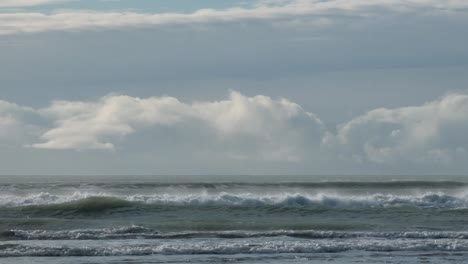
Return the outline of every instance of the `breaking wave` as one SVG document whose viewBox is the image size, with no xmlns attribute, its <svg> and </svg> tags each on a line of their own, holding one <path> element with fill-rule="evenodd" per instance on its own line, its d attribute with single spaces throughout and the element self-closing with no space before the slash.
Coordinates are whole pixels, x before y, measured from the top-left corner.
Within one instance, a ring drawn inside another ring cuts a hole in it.
<svg viewBox="0 0 468 264">
<path fill-rule="evenodd" d="M 172 206 L 292 206 L 315 207 L 347 208 L 360 207 L 383 207 L 412 206 L 424 208 L 468 208 L 468 198 L 465 194 L 457 195 L 449 195 L 442 192 L 429 192 L 415 195 L 377 194 L 353 195 L 343 195 L 332 193 L 320 193 L 316 194 L 294 193 L 261 194 L 245 193 L 228 193 L 224 192 L 213 194 L 204 193 L 183 195 L 163 194 L 151 194 L 117 195 L 105 193 L 76 192 L 69 195 L 61 195 L 43 192 L 27 196 L 7 195 L 0 196 L 0 207 L 48 206 L 52 206 L 56 209 L 70 210 L 97 211 L 108 209 L 145 205 Z"/>
</svg>

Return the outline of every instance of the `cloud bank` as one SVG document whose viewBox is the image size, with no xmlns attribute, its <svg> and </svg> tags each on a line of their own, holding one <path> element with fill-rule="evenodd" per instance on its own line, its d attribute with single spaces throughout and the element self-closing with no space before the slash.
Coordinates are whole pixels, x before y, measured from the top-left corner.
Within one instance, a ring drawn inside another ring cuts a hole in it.
<svg viewBox="0 0 468 264">
<path fill-rule="evenodd" d="M 326 155 L 343 158 L 361 163 L 365 162 L 378 164 L 419 163 L 447 164 L 453 161 L 467 160 L 468 156 L 468 93 L 454 93 L 421 105 L 390 109 L 380 108 L 369 111 L 342 124 L 332 131 L 314 114 L 306 111 L 299 105 L 287 99 L 275 99 L 262 95 L 248 97 L 233 90 L 227 99 L 214 101 L 183 102 L 173 97 L 157 97 L 141 98 L 124 95 L 109 95 L 93 101 L 54 101 L 48 107 L 37 109 L 0 101 L 0 138 L 1 142 L 20 142 L 24 145 L 38 149 L 63 150 L 110 150 L 119 151 L 130 136 L 145 131 L 152 136 L 144 139 L 157 142 L 161 135 L 158 129 L 162 129 L 175 137 L 179 145 L 191 145 L 198 149 L 207 150 L 237 159 L 251 159 L 293 161 L 303 161 L 312 155 Z"/>
<path fill-rule="evenodd" d="M 47 149 L 73 149 L 78 150 L 95 149 L 112 150 L 116 148 L 113 142 L 137 131 L 157 127 L 164 127 L 176 130 L 180 126 L 193 137 L 190 141 L 197 141 L 197 134 L 201 133 L 212 137 L 212 147 L 222 146 L 233 153 L 229 154 L 236 158 L 245 158 L 253 156 L 268 160 L 275 159 L 296 160 L 300 159 L 301 146 L 305 141 L 309 142 L 309 136 L 319 139 L 323 130 L 323 124 L 314 114 L 306 112 L 298 105 L 286 99 L 275 100 L 267 96 L 259 95 L 252 97 L 247 97 L 233 90 L 227 100 L 203 102 L 184 103 L 173 97 L 160 97 L 140 98 L 121 95 L 112 95 L 106 96 L 96 101 L 55 101 L 49 107 L 37 110 L 37 114 L 52 120 L 54 127 L 46 131 L 41 137 L 45 142 L 29 145 L 34 148 Z M 253 142 L 250 147 L 239 149 L 245 142 Z M 316 140 L 317 146 L 320 140 Z"/>
<path fill-rule="evenodd" d="M 390 12 L 421 14 L 425 13 L 430 14 L 442 14 L 452 11 L 465 11 L 468 6 L 468 2 L 461 0 L 444 1 L 428 0 L 388 0 L 382 1 L 364 0 L 360 1 L 346 0 L 332 0 L 328 1 L 308 0 L 295 0 L 293 1 L 260 1 L 251 8 L 237 7 L 219 10 L 215 9 L 201 9 L 192 13 L 147 13 L 125 12 L 101 12 L 77 10 L 55 12 L 51 14 L 26 12 L 16 13 L 0 13 L 0 34 L 4 35 L 22 33 L 30 33 L 50 31 L 75 31 L 89 29 L 113 29 L 125 27 L 144 27 L 173 24 L 189 24 L 212 23 L 257 20 L 278 20 L 297 21 L 307 17 L 309 22 L 313 24 L 321 24 L 340 15 L 351 15 L 363 17 L 378 15 Z M 44 4 L 58 1 L 45 0 L 39 1 L 5 1 L 2 6 Z M 322 16 L 330 17 L 325 21 Z"/>
</svg>

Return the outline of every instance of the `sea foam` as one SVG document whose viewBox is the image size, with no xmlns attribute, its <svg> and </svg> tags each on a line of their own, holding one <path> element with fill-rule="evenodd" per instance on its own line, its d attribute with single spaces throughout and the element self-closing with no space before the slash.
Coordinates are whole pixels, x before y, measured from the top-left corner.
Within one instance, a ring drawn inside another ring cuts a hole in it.
<svg viewBox="0 0 468 264">
<path fill-rule="evenodd" d="M 468 232 L 440 231 L 392 231 L 388 232 L 366 231 L 332 231 L 310 230 L 281 230 L 259 231 L 236 230 L 224 231 L 190 231 L 168 232 L 162 232 L 135 225 L 122 227 L 95 229 L 57 230 L 58 231 L 46 230 L 24 230 L 16 229 L 0 232 L 0 239 L 7 240 L 95 240 L 124 239 L 182 239 L 205 238 L 222 238 L 226 239 L 247 238 L 274 237 L 286 237 L 310 239 L 357 239 L 362 238 L 375 239 L 377 238 L 388 239 L 460 239 L 464 240 L 468 239 Z"/>
<path fill-rule="evenodd" d="M 191 255 L 206 254 L 268 254 L 291 253 L 323 253 L 351 251 L 355 250 L 377 252 L 402 251 L 421 252 L 453 252 L 468 251 L 468 240 L 448 239 L 429 240 L 425 239 L 390 239 L 386 240 L 378 239 L 336 239 L 332 240 L 300 239 L 275 239 L 253 238 L 255 239 L 205 240 L 149 240 L 136 242 L 132 241 L 57 241 L 38 244 L 33 241 L 23 241 L 0 243 L 0 257 L 37 256 L 130 256 L 159 254 L 164 255 L 182 255 L 187 254 Z"/>
</svg>

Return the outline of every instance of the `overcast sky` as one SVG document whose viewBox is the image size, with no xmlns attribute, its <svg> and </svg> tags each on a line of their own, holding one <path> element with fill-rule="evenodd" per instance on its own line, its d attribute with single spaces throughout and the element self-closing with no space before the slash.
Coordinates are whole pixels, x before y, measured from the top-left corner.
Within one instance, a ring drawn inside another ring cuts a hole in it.
<svg viewBox="0 0 468 264">
<path fill-rule="evenodd" d="M 460 0 L 261 0 L 255 1 L 179 0 L 0 0 L 0 174 L 152 174 L 441 174 L 468 174 L 468 1 Z"/>
</svg>

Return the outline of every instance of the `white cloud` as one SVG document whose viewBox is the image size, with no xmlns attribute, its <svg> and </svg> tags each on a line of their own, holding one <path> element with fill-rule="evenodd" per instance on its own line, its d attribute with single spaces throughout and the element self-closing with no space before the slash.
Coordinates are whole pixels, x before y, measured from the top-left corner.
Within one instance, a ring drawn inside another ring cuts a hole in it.
<svg viewBox="0 0 468 264">
<path fill-rule="evenodd" d="M 262 95 L 249 97 L 233 91 L 226 100 L 185 103 L 173 97 L 158 97 L 140 98 L 123 95 L 109 95 L 94 101 L 56 101 L 42 109 L 33 109 L 0 100 L 0 143 L 42 149 L 85 150 L 95 149 L 108 150 L 119 149 L 131 146 L 125 144 L 131 134 L 146 131 L 146 136 L 134 135 L 156 151 L 163 153 L 169 148 L 178 148 L 174 151 L 202 152 L 208 157 L 215 155 L 237 160 L 251 159 L 262 160 L 301 161 L 316 156 L 329 156 L 330 150 L 337 156 L 345 157 L 359 163 L 367 162 L 396 164 L 415 163 L 450 163 L 455 160 L 466 160 L 468 156 L 468 94 L 463 93 L 451 94 L 422 105 L 391 109 L 383 108 L 375 109 L 338 126 L 335 134 L 326 131 L 323 122 L 313 114 L 306 111 L 299 105 L 286 99 L 275 99 Z M 164 142 L 168 133 L 177 142 L 175 146 Z M 47 119 L 34 122 L 38 118 Z M 39 136 L 43 141 L 37 143 Z"/>
<path fill-rule="evenodd" d="M 428 0 L 387 0 L 383 1 L 365 0 L 358 1 L 350 0 L 332 0 L 328 1 L 308 0 L 296 0 L 292 1 L 261 1 L 252 8 L 238 7 L 220 10 L 210 9 L 201 9 L 195 12 L 187 14 L 183 13 L 162 13 L 156 14 L 128 12 L 104 12 L 82 11 L 62 11 L 50 14 L 40 13 L 0 13 L 0 34 L 10 34 L 65 30 L 72 31 L 88 29 L 103 29 L 127 27 L 153 26 L 171 24 L 186 24 L 220 22 L 229 22 L 243 20 L 287 20 L 298 21 L 301 17 L 316 16 L 315 22 L 321 24 L 325 21 L 322 15 L 341 15 L 357 14 L 364 16 L 375 14 L 380 14 L 382 10 L 397 12 L 413 12 L 419 14 L 423 11 L 434 12 L 444 12 L 452 10 L 461 10 L 468 7 L 468 2 L 461 0 L 444 1 Z"/>
<path fill-rule="evenodd" d="M 286 99 L 274 100 L 267 96 L 259 95 L 252 97 L 247 97 L 235 91 L 231 92 L 229 100 L 213 102 L 199 102 L 192 105 L 194 116 L 204 121 L 221 133 L 226 136 L 243 134 L 267 137 L 270 131 L 281 130 L 287 125 L 287 121 L 301 115 L 308 116 L 314 123 L 321 124 L 321 122 L 315 115 L 306 112 L 298 105 Z"/>
<path fill-rule="evenodd" d="M 193 118 L 200 120 L 216 131 L 221 144 L 226 141 L 234 145 L 241 146 L 240 152 L 248 148 L 257 158 L 267 160 L 283 160 L 296 161 L 301 160 L 303 152 L 310 148 L 317 148 L 325 128 L 321 120 L 311 113 L 307 112 L 297 104 L 286 99 L 274 100 L 268 96 L 259 95 L 252 97 L 247 97 L 237 92 L 231 92 L 229 100 L 213 102 L 200 102 L 192 104 Z M 235 156 L 244 156 L 242 152 L 230 153 Z"/>
<path fill-rule="evenodd" d="M 394 109 L 381 108 L 370 111 L 339 126 L 336 135 L 328 134 L 324 139 L 324 144 L 338 146 L 338 152 L 349 154 L 356 159 L 364 159 L 378 163 L 413 162 L 437 162 L 446 163 L 461 157 L 465 158 L 468 147 L 468 94 L 450 94 L 438 100 L 426 103 L 420 106 L 405 107 Z"/>
<path fill-rule="evenodd" d="M 72 0 L 1 0 L 0 3 L 0 8 L 3 7 L 17 7 L 36 6 L 50 4 L 58 3 L 63 2 L 70 1 Z"/>
<path fill-rule="evenodd" d="M 55 127 L 49 130 L 41 136 L 46 142 L 30 145 L 35 148 L 52 149 L 115 149 L 114 141 L 138 130 L 155 126 L 174 127 L 181 124 L 186 129 L 207 135 L 214 135 L 213 146 L 202 146 L 206 148 L 214 147 L 235 158 L 256 156 L 254 157 L 267 160 L 300 160 L 303 143 L 313 141 L 307 138 L 312 136 L 318 144 L 324 127 L 320 120 L 314 115 L 305 111 L 298 105 L 286 99 L 275 100 L 269 97 L 260 95 L 252 97 L 248 97 L 236 92 L 232 92 L 227 100 L 208 102 L 195 102 L 190 104 L 184 103 L 173 97 L 161 97 L 139 98 L 121 95 L 110 95 L 93 102 L 67 101 L 56 101 L 46 108 L 39 110 L 40 114 L 49 118 L 54 121 Z M 195 143 L 198 138 L 191 138 Z"/>
<path fill-rule="evenodd" d="M 178 121 L 186 110 L 184 105 L 174 98 L 170 97 L 150 98 L 144 99 L 120 95 L 115 96 L 107 96 L 96 102 L 62 101 L 56 101 L 49 107 L 39 111 L 44 115 L 49 117 L 55 121 L 56 127 L 48 131 L 42 136 L 48 142 L 31 145 L 36 148 L 57 149 L 113 149 L 114 145 L 108 141 L 102 142 L 106 138 L 119 137 L 127 135 L 134 132 L 136 128 L 140 126 L 161 125 L 169 125 Z"/>
</svg>

